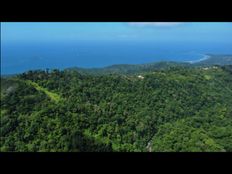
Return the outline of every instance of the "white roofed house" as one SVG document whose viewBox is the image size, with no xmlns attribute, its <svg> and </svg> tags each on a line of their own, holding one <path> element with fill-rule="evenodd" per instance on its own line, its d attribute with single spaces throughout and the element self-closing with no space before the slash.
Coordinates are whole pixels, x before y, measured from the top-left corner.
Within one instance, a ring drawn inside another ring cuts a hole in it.
<svg viewBox="0 0 232 174">
<path fill-rule="evenodd" d="M 144 77 L 140 75 L 139 74 L 138 78 L 143 79 L 144 79 Z"/>
</svg>

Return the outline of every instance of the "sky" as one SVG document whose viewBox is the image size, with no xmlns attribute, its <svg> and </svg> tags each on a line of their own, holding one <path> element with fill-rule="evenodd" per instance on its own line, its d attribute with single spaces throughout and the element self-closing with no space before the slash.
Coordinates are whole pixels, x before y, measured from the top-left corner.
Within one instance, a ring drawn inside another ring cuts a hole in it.
<svg viewBox="0 0 232 174">
<path fill-rule="evenodd" d="M 91 41 L 136 41 L 140 42 L 144 41 L 161 42 L 182 42 L 217 43 L 232 43 L 232 22 L 183 22 L 185 23 L 177 22 L 12 22 L 8 23 L 4 21 L 1 25 L 1 41 L 3 44 L 8 43 L 22 43 L 26 42 L 29 43 L 54 42 Z"/>
</svg>

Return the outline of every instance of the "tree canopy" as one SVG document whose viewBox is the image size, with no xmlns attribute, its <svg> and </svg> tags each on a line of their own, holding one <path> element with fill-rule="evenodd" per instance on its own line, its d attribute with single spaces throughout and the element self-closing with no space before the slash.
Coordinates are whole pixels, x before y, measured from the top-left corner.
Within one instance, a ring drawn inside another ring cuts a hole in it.
<svg viewBox="0 0 232 174">
<path fill-rule="evenodd" d="M 1 151 L 25 151 L 62 152 L 111 151 L 124 152 L 173 151 L 177 152 L 181 151 L 232 151 L 232 66 L 202 68 L 198 67 L 172 66 L 170 68 L 145 71 L 140 73 L 95 75 L 80 73 L 74 70 L 28 71 L 17 76 L 1 78 Z M 144 77 L 139 79 L 138 75 Z"/>
</svg>

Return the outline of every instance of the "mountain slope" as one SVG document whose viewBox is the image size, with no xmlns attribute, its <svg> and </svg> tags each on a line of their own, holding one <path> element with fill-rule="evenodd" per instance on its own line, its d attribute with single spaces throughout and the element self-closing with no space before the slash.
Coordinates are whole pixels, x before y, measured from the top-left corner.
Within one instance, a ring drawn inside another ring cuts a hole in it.
<svg viewBox="0 0 232 174">
<path fill-rule="evenodd" d="M 30 71 L 13 78 L 0 79 L 3 87 L 0 92 L 5 94 L 1 99 L 1 151 L 120 151 L 232 151 L 232 131 L 231 127 L 232 119 L 232 85 L 231 66 L 219 67 L 199 67 L 191 68 L 175 66 L 160 70 L 139 72 L 143 78 L 138 77 L 137 73 L 129 75 L 122 74 L 94 75 L 82 74 L 76 71 L 64 71 L 54 70 L 49 73 L 45 71 Z M 36 90 L 38 86 L 43 89 L 58 95 L 63 99 L 55 103 L 44 90 Z M 26 83 L 29 81 L 36 86 Z M 10 86 L 14 89 L 9 91 Z"/>
<path fill-rule="evenodd" d="M 126 64 L 118 65 L 114 65 L 102 68 L 94 68 L 90 69 L 80 68 L 70 68 L 66 70 L 69 71 L 76 71 L 80 73 L 95 75 L 114 74 L 128 74 L 126 75 L 137 74 L 147 72 L 153 72 L 153 71 L 169 69 L 175 67 L 204 67 L 216 65 L 221 65 L 219 66 L 228 65 L 232 65 L 232 55 L 216 55 L 208 54 L 209 58 L 205 60 L 198 62 L 193 63 L 173 62 L 157 62 L 145 64 L 132 65 Z"/>
<path fill-rule="evenodd" d="M 213 55 L 209 54 L 210 58 L 194 64 L 196 65 L 205 66 L 220 65 L 220 66 L 227 65 L 232 65 L 232 55 Z"/>
</svg>

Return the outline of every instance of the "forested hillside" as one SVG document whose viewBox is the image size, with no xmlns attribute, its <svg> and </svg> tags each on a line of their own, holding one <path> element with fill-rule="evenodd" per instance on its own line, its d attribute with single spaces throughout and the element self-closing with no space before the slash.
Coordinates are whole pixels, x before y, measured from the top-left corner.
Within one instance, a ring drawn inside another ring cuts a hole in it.
<svg viewBox="0 0 232 174">
<path fill-rule="evenodd" d="M 206 66 L 219 65 L 223 66 L 224 65 L 231 65 L 232 63 L 232 56 L 230 55 L 215 55 L 209 54 L 209 56 L 208 54 L 209 58 L 200 62 L 195 63 L 195 65 L 200 66 Z"/>
<path fill-rule="evenodd" d="M 117 74 L 122 74 L 127 75 L 138 74 L 146 72 L 152 72 L 155 70 L 163 70 L 181 66 L 184 67 L 195 67 L 197 68 L 202 67 L 217 66 L 232 65 L 232 55 L 220 55 L 209 54 L 205 55 L 205 56 L 209 57 L 206 59 L 201 61 L 193 62 L 195 63 L 183 62 L 178 62 L 168 61 L 158 62 L 143 64 L 122 64 L 109 66 L 102 68 L 80 68 L 76 67 L 67 69 L 67 71 L 71 70 L 72 71 L 76 71 L 82 74 L 96 75 Z"/>
<path fill-rule="evenodd" d="M 37 151 L 70 152 L 74 151 L 81 152 L 91 151 L 118 152 L 155 152 L 172 151 L 176 152 L 189 151 L 193 152 L 214 151 L 232 151 L 232 66 L 189 67 L 173 65 L 168 68 L 158 68 L 128 73 L 109 74 L 109 73 L 96 75 L 81 73 L 73 69 L 61 71 L 57 70 L 45 71 L 31 71 L 12 77 L 1 78 L 1 151 Z"/>
</svg>

